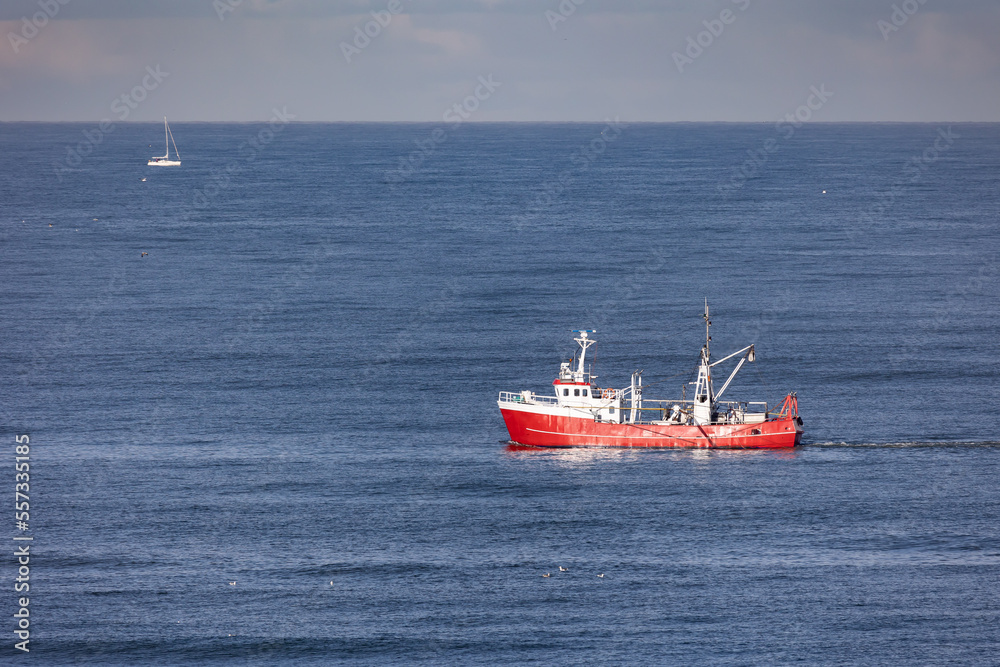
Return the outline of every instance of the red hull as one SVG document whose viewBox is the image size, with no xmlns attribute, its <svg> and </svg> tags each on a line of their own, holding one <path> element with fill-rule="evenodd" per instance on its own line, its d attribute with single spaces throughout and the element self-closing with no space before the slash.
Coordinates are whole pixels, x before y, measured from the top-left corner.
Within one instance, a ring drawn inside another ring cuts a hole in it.
<svg viewBox="0 0 1000 667">
<path fill-rule="evenodd" d="M 541 447 L 683 448 L 714 448 L 767 449 L 790 448 L 798 445 L 802 434 L 801 421 L 796 415 L 756 424 L 717 424 L 701 426 L 665 424 L 620 424 L 500 408 L 512 441 L 517 444 Z"/>
</svg>

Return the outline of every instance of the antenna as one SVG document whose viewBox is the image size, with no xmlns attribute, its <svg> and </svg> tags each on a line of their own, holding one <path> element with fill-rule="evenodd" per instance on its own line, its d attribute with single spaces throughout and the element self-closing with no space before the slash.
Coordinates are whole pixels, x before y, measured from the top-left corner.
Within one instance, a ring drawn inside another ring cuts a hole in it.
<svg viewBox="0 0 1000 667">
<path fill-rule="evenodd" d="M 573 330 L 574 334 L 579 332 L 580 336 L 574 339 L 580 346 L 580 355 L 577 369 L 574 373 L 578 382 L 582 382 L 584 377 L 585 361 L 587 349 L 596 343 L 596 340 L 588 338 L 588 334 L 596 333 L 596 330 Z"/>
<path fill-rule="evenodd" d="M 705 308 L 703 318 L 705 322 L 706 328 L 706 343 L 705 348 L 707 357 L 709 355 L 710 345 L 711 339 L 709 331 L 710 331 L 711 322 L 709 314 L 709 308 L 706 296 L 705 303 Z"/>
</svg>

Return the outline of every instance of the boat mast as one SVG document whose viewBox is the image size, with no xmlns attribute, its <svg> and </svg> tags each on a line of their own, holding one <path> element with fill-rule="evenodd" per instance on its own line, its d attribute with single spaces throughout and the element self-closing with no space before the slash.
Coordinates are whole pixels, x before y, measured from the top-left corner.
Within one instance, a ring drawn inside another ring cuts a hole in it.
<svg viewBox="0 0 1000 667">
<path fill-rule="evenodd" d="M 179 153 L 177 149 L 176 144 L 172 136 L 172 132 L 170 131 L 166 121 L 166 116 L 165 119 L 165 126 L 169 134 L 170 140 L 173 144 L 175 149 L 175 154 L 178 160 L 180 160 Z M 169 149 L 167 149 L 167 154 L 169 157 Z"/>
<path fill-rule="evenodd" d="M 585 365 L 586 350 L 597 341 L 588 339 L 588 334 L 592 333 L 596 333 L 596 330 L 574 330 L 573 333 L 579 333 L 580 337 L 574 339 L 581 347 L 579 358 L 578 368 L 574 373 L 574 380 L 578 382 L 583 382 Z"/>
<path fill-rule="evenodd" d="M 713 406 L 715 401 L 711 379 L 710 346 L 711 339 L 710 332 L 711 321 L 709 317 L 709 309 L 706 297 L 703 317 L 706 328 L 706 343 L 702 349 L 698 375 L 695 385 L 692 415 L 695 423 L 700 425 L 711 423 Z"/>
<path fill-rule="evenodd" d="M 703 318 L 705 322 L 706 328 L 706 341 L 705 348 L 706 356 L 710 356 L 710 346 L 711 338 L 709 332 L 711 324 L 709 317 L 709 308 L 706 297 L 705 302 L 705 308 Z"/>
</svg>

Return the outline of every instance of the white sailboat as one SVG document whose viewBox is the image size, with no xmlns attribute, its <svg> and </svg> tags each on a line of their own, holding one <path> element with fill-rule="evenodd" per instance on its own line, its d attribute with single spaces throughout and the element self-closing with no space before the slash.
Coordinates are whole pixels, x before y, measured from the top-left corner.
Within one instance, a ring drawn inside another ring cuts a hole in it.
<svg viewBox="0 0 1000 667">
<path fill-rule="evenodd" d="M 165 131 L 165 146 L 166 154 L 161 157 L 151 157 L 146 165 L 150 166 L 180 166 L 181 162 L 179 156 L 172 134 L 169 129 L 166 117 L 164 117 Z M 176 160 L 171 160 L 169 156 L 169 150 L 168 135 L 169 137 L 169 142 L 173 143 L 175 152 Z"/>
</svg>

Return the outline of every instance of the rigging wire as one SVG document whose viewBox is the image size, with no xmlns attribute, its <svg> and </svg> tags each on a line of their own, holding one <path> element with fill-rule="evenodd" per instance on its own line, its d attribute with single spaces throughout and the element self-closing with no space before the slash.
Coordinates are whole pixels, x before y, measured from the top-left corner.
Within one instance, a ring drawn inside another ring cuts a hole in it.
<svg viewBox="0 0 1000 667">
<path fill-rule="evenodd" d="M 764 386 L 766 403 L 770 405 L 770 396 L 773 395 L 767 383 L 764 378 L 762 373 L 759 367 L 755 365 L 755 369 L 758 375 L 761 382 Z"/>
<path fill-rule="evenodd" d="M 663 377 L 658 380 L 652 381 L 647 384 L 643 385 L 643 388 L 651 387 L 656 385 L 678 377 L 688 375 L 697 372 L 699 365 L 692 366 L 692 368 L 670 376 Z"/>
</svg>

